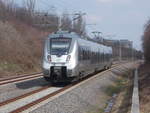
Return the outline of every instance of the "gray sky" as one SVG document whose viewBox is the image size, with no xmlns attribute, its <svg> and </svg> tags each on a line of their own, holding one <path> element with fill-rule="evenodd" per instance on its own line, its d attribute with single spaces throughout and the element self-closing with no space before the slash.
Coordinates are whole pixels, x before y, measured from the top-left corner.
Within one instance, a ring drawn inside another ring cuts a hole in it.
<svg viewBox="0 0 150 113">
<path fill-rule="evenodd" d="M 141 37 L 143 33 L 144 27 L 144 25 L 148 20 L 150 16 L 150 8 L 149 3 L 150 5 L 150 0 L 37 0 L 36 4 L 38 9 L 41 10 L 51 10 L 50 6 L 55 6 L 57 14 L 67 11 L 68 13 L 72 13 L 80 11 L 84 12 L 87 14 L 84 18 L 86 19 L 86 23 L 89 24 L 96 24 L 98 25 L 88 26 L 86 27 L 88 31 L 88 32 L 90 36 L 92 31 L 97 30 L 102 32 L 104 36 L 109 35 L 115 35 L 115 37 L 110 37 L 108 38 L 115 39 L 128 39 L 132 41 L 134 41 L 134 47 L 138 49 L 141 49 Z M 16 1 L 20 1 L 22 0 L 18 0 Z"/>
</svg>

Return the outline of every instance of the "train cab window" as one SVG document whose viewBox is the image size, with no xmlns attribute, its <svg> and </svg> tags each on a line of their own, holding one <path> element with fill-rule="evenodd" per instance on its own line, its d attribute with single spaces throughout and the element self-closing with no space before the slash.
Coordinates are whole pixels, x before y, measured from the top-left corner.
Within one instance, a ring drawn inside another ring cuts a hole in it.
<svg viewBox="0 0 150 113">
<path fill-rule="evenodd" d="M 50 52 L 52 55 L 63 54 L 63 55 L 68 54 L 70 47 L 71 43 L 71 39 L 69 38 L 51 38 L 50 41 Z"/>
</svg>

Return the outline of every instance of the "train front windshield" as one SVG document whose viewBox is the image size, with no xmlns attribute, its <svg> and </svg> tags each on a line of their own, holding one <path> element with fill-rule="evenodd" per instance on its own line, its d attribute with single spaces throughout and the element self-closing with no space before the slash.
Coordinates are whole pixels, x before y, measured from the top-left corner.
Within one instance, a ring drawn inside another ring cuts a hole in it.
<svg viewBox="0 0 150 113">
<path fill-rule="evenodd" d="M 50 51 L 51 55 L 56 55 L 60 54 L 64 55 L 68 54 L 70 48 L 71 40 L 70 38 L 51 38 L 50 41 Z"/>
</svg>

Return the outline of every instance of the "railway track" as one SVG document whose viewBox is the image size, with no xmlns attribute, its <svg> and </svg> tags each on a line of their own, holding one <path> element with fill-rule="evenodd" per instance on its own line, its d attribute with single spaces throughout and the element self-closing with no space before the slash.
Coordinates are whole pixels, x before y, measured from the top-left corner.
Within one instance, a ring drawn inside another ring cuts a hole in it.
<svg viewBox="0 0 150 113">
<path fill-rule="evenodd" d="M 2 85 L 6 85 L 6 84 L 19 82 L 27 80 L 34 79 L 41 77 L 42 77 L 43 74 L 41 73 L 35 73 L 33 74 L 28 74 L 20 76 L 11 77 L 11 78 L 0 79 L 0 87 Z"/>
<path fill-rule="evenodd" d="M 45 86 L 43 87 L 27 93 L 11 99 L 9 99 L 0 103 L 0 112 L 6 113 L 10 112 L 11 113 L 15 113 L 22 112 L 42 102 L 59 94 L 59 93 L 63 93 L 65 90 L 70 89 L 72 88 L 70 87 L 73 87 L 77 85 L 82 84 L 82 82 L 86 82 L 87 80 L 91 79 L 96 76 L 102 75 L 110 70 L 111 69 L 103 71 L 101 73 L 99 72 L 92 74 L 82 80 L 78 82 L 67 85 L 63 87 L 59 87 L 49 86 L 51 85 Z M 119 64 L 115 65 L 111 67 L 114 68 L 118 66 Z"/>
<path fill-rule="evenodd" d="M 107 72 L 121 64 L 115 64 L 117 65 L 113 65 L 111 69 L 100 72 L 95 73 L 90 75 L 82 80 L 78 82 L 67 85 L 63 87 L 62 86 L 60 87 L 56 86 L 56 87 L 49 85 L 43 87 L 30 92 L 24 94 L 16 97 L 14 98 L 9 99 L 2 102 L 0 102 L 0 112 L 6 113 L 10 112 L 12 113 L 16 113 L 25 111 L 34 106 L 45 101 L 54 97 L 64 92 L 68 89 L 68 90 L 77 85 L 81 84 L 86 81 L 93 78 L 93 77 L 102 75 Z M 42 76 L 41 72 L 36 74 L 28 75 L 28 76 L 26 75 L 19 78 L 19 77 L 9 79 L 1 80 L 0 79 L 0 84 L 6 84 L 20 81 L 24 80 L 28 80 L 34 78 Z"/>
<path fill-rule="evenodd" d="M 28 80 L 35 79 L 41 77 L 42 77 L 43 73 L 42 75 L 42 72 L 38 72 L 40 73 L 27 74 L 16 76 L 8 78 L 0 79 L 0 86 L 3 85 L 9 84 L 12 83 L 20 82 Z M 113 65 L 118 65 L 122 63 L 117 63 Z M 113 66 L 112 65 L 112 67 L 113 67 Z"/>
</svg>

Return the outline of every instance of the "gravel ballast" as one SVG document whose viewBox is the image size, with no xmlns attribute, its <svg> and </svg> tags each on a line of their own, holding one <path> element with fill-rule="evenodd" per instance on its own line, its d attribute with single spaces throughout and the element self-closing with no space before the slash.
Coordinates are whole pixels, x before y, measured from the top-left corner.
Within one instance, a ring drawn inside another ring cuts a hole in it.
<svg viewBox="0 0 150 113">
<path fill-rule="evenodd" d="M 5 100 L 11 99 L 15 97 L 19 96 L 32 91 L 40 88 L 44 86 L 49 85 L 49 83 L 45 81 L 43 77 L 40 78 L 31 80 L 30 80 L 22 82 L 17 83 L 13 83 L 6 85 L 2 86 L 4 85 L 0 86 L 0 102 L 7 101 Z"/>
<path fill-rule="evenodd" d="M 104 107 L 107 101 L 107 97 L 104 93 L 104 91 L 105 87 L 106 87 L 114 83 L 114 82 L 117 78 L 119 76 L 123 75 L 128 72 L 132 69 L 136 67 L 135 63 L 127 63 L 116 67 L 104 73 L 100 73 L 94 77 L 93 77 L 85 82 L 83 82 L 79 85 L 77 85 L 73 88 L 72 89 L 67 91 L 64 93 L 60 94 L 54 98 L 49 99 L 49 102 L 48 102 L 44 105 L 37 105 L 33 107 L 24 112 L 38 113 L 91 113 L 99 111 L 100 109 Z M 36 107 L 38 106 L 38 108 Z"/>
</svg>

